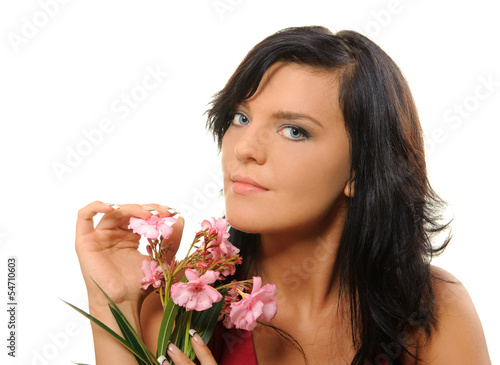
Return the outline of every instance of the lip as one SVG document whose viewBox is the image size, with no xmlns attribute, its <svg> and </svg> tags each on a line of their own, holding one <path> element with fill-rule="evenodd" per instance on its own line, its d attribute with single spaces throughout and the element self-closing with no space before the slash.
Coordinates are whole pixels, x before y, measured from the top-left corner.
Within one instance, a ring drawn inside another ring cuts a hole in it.
<svg viewBox="0 0 500 365">
<path fill-rule="evenodd" d="M 232 188 L 233 192 L 238 194 L 247 195 L 256 193 L 260 193 L 268 191 L 268 189 L 256 182 L 256 181 L 249 177 L 238 175 L 234 175 L 231 179 L 233 183 Z"/>
</svg>

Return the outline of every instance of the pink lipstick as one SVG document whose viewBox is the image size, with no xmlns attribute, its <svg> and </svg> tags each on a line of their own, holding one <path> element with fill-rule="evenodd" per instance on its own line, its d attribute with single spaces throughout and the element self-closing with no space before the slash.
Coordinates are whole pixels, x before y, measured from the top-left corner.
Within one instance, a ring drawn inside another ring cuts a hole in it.
<svg viewBox="0 0 500 365">
<path fill-rule="evenodd" d="M 259 184 L 254 180 L 249 177 L 239 176 L 241 175 L 236 175 L 231 178 L 233 182 L 232 189 L 234 193 L 239 194 L 246 195 L 265 192 L 269 190 Z"/>
</svg>

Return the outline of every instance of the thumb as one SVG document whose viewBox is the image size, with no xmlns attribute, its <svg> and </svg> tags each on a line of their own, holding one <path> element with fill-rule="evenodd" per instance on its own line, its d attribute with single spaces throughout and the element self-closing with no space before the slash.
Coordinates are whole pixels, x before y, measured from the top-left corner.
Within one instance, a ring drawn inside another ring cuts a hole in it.
<svg viewBox="0 0 500 365">
<path fill-rule="evenodd" d="M 177 219 L 178 221 L 172 225 L 173 231 L 172 235 L 168 239 L 164 239 L 161 244 L 161 247 L 165 247 L 171 244 L 167 253 L 167 259 L 169 263 L 173 259 L 179 248 L 183 232 L 184 224 L 184 218 L 180 216 Z"/>
</svg>

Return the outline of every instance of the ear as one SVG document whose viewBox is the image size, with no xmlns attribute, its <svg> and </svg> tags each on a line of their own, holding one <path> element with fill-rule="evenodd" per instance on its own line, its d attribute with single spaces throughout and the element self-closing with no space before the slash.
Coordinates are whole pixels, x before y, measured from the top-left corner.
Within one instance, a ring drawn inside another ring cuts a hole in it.
<svg viewBox="0 0 500 365">
<path fill-rule="evenodd" d="M 354 180 L 348 180 L 344 188 L 344 194 L 349 198 L 355 197 L 354 196 Z"/>
</svg>

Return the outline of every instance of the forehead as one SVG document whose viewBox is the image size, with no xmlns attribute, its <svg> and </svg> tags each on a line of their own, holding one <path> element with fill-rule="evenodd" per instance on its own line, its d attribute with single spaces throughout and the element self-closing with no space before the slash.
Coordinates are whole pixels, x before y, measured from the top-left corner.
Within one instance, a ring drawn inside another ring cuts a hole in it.
<svg viewBox="0 0 500 365">
<path fill-rule="evenodd" d="M 309 114 L 318 119 L 337 119 L 342 116 L 339 102 L 340 72 L 336 70 L 326 70 L 310 66 L 293 63 L 277 62 L 268 68 L 263 76 L 255 94 L 240 104 L 252 108 L 264 108 L 272 112 L 279 110 L 284 110 L 292 112 Z"/>
</svg>

